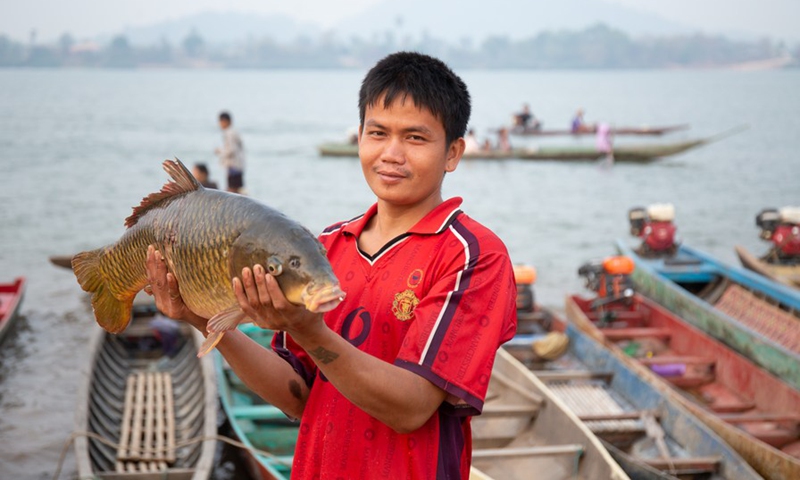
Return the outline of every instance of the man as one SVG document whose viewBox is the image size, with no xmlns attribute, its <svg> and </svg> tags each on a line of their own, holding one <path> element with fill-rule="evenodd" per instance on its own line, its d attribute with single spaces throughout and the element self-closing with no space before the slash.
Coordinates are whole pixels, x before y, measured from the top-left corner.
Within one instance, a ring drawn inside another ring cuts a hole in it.
<svg viewBox="0 0 800 480">
<path fill-rule="evenodd" d="M 227 191 L 235 193 L 243 193 L 244 184 L 243 179 L 245 160 L 243 145 L 241 138 L 238 133 L 232 126 L 232 121 L 230 113 L 224 111 L 219 114 L 219 123 L 223 136 L 223 146 L 214 150 L 227 173 Z"/>
<path fill-rule="evenodd" d="M 217 346 L 235 372 L 260 396 L 301 422 L 291 478 L 306 479 L 468 479 L 471 456 L 470 418 L 482 409 L 496 351 L 516 331 L 516 287 L 507 250 L 497 236 L 459 210 L 461 198 L 442 199 L 442 185 L 446 172 L 454 172 L 465 149 L 464 136 L 471 109 L 467 86 L 443 62 L 422 54 L 399 52 L 382 59 L 365 77 L 360 92 L 359 154 L 364 176 L 378 201 L 361 216 L 330 226 L 319 235 L 346 296 L 340 306 L 322 316 L 288 303 L 275 280 L 259 265 L 244 270 L 232 283 L 242 311 L 262 327 L 276 330 L 272 352 L 261 348 L 238 331 L 228 332 Z M 148 253 L 148 275 L 159 307 L 170 317 L 185 319 L 203 331 L 206 323 L 183 306 L 176 283 L 157 251 Z"/>
</svg>

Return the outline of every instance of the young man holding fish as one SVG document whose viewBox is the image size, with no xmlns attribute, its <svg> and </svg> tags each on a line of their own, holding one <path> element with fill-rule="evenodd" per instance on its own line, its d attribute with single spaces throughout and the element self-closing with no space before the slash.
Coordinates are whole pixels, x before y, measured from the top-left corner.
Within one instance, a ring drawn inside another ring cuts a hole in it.
<svg viewBox="0 0 800 480">
<path fill-rule="evenodd" d="M 364 215 L 325 228 L 320 238 L 346 297 L 324 316 L 288 302 L 275 279 L 260 265 L 244 269 L 232 283 L 242 311 L 260 326 L 278 331 L 269 352 L 236 330 L 229 331 L 216 346 L 251 389 L 301 423 L 291 478 L 352 479 L 468 479 L 471 456 L 470 417 L 481 412 L 497 348 L 514 334 L 516 326 L 516 289 L 507 249 L 494 234 L 459 210 L 461 198 L 442 199 L 442 184 L 446 173 L 455 171 L 465 148 L 464 136 L 470 113 L 470 98 L 465 83 L 440 61 L 422 54 L 400 52 L 384 58 L 365 76 L 360 93 L 359 152 L 363 173 L 378 201 Z M 177 283 L 159 253 L 150 248 L 147 261 L 148 277 L 159 308 L 170 317 L 184 319 L 205 333 L 208 321 L 193 314 L 182 302 Z"/>
</svg>

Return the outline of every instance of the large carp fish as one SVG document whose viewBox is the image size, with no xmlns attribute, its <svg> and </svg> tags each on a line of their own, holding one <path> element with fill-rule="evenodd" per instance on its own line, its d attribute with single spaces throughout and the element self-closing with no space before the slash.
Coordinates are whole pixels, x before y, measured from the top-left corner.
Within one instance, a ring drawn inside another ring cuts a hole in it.
<svg viewBox="0 0 800 480">
<path fill-rule="evenodd" d="M 209 320 L 217 332 L 209 334 L 198 355 L 203 355 L 214 348 L 226 331 L 250 320 L 240 309 L 232 288 L 232 279 L 241 275 L 242 269 L 260 264 L 276 279 L 288 301 L 316 312 L 332 311 L 345 296 L 327 258 L 325 249 L 310 231 L 281 213 L 248 197 L 203 187 L 178 159 L 163 161 L 164 170 L 173 178 L 160 191 L 147 196 L 125 221 L 126 231 L 116 243 L 75 255 L 72 261 L 73 270 L 82 289 L 92 294 L 91 301 L 97 323 L 108 332 L 118 333 L 124 330 L 130 321 L 133 298 L 147 285 L 146 260 L 148 246 L 153 245 L 161 252 L 171 273 L 176 277 L 183 301 L 192 312 Z"/>
</svg>

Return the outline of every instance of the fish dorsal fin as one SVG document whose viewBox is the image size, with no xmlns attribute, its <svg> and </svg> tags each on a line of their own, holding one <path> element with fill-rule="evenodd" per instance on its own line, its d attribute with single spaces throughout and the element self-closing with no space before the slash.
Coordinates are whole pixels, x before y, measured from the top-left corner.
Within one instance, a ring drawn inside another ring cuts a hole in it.
<svg viewBox="0 0 800 480">
<path fill-rule="evenodd" d="M 204 188 L 178 158 L 174 160 L 165 160 L 162 164 L 165 171 L 172 177 L 172 181 L 167 182 L 159 192 L 153 193 L 144 198 L 139 206 L 133 208 L 133 212 L 125 221 L 125 226 L 129 228 L 137 223 L 138 219 L 145 213 L 165 199 Z"/>
</svg>

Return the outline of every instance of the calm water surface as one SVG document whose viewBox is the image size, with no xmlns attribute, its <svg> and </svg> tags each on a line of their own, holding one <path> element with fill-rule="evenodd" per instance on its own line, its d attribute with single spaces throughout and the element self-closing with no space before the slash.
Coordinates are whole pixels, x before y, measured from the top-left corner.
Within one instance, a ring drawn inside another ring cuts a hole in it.
<svg viewBox="0 0 800 480">
<path fill-rule="evenodd" d="M 318 143 L 338 140 L 358 121 L 357 93 L 364 71 L 182 71 L 0 70 L 0 161 L 4 179 L 0 193 L 0 282 L 24 274 L 30 281 L 19 324 L 0 350 L 0 478 L 52 478 L 65 442 L 72 431 L 76 394 L 88 368 L 87 342 L 96 327 L 88 305 L 71 272 L 51 266 L 49 255 L 68 254 L 113 242 L 123 233 L 123 220 L 143 196 L 160 188 L 167 178 L 159 163 L 166 158 L 207 162 L 217 182 L 225 179 L 212 151 L 221 141 L 215 118 L 221 109 L 229 109 L 246 145 L 248 160 L 246 179 L 249 194 L 316 230 L 364 211 L 373 201 L 355 159 L 320 159 L 315 148 Z M 612 254 L 614 239 L 627 237 L 627 209 L 657 202 L 671 202 L 676 205 L 678 231 L 685 242 L 735 264 L 734 243 L 761 253 L 767 245 L 759 240 L 753 218 L 761 208 L 800 204 L 800 92 L 800 70 L 779 72 L 663 71 L 585 72 L 460 72 L 473 95 L 473 127 L 484 138 L 526 101 L 547 127 L 564 128 L 577 107 L 585 108 L 587 120 L 623 125 L 691 124 L 691 129 L 655 140 L 616 139 L 620 142 L 663 141 L 709 135 L 746 123 L 750 129 L 717 143 L 646 166 L 618 164 L 609 170 L 590 164 L 464 161 L 445 181 L 445 196 L 463 196 L 465 212 L 495 230 L 508 245 L 513 261 L 534 265 L 539 273 L 535 294 L 541 303 L 559 309 L 566 294 L 583 290 L 575 271 L 585 261 Z M 68 450 L 62 479 L 74 477 L 74 457 Z M 512 137 L 516 145 L 535 143 Z M 549 142 L 572 142 L 566 137 Z"/>
</svg>

